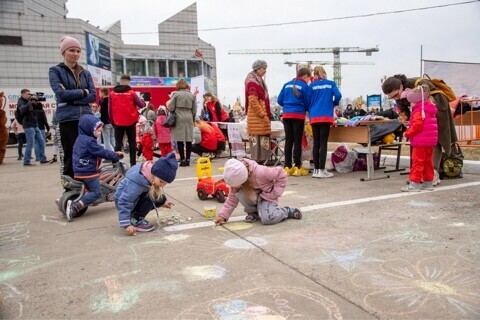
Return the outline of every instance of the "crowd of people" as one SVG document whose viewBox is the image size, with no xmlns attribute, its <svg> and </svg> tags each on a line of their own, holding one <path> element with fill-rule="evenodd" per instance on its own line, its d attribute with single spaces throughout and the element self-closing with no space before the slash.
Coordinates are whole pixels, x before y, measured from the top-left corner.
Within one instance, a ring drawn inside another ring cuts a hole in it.
<svg viewBox="0 0 480 320">
<path fill-rule="evenodd" d="M 41 102 L 29 89 L 22 89 L 12 127 L 18 139 L 18 158 L 27 167 L 33 165 L 32 158 L 42 164 L 56 162 L 58 154 L 61 164 L 61 174 L 82 181 L 90 191 L 79 200 L 67 202 L 66 215 L 69 221 L 76 217 L 77 213 L 100 197 L 99 167 L 103 160 L 119 161 L 127 149 L 129 154 L 130 168 L 116 190 L 115 201 L 119 216 L 119 224 L 129 235 L 153 230 L 153 226 L 144 219 L 149 211 L 160 206 L 171 208 L 174 204 L 168 200 L 163 190 L 165 185 L 174 181 L 178 167 L 190 166 L 192 153 L 214 155 L 225 150 L 227 133 L 217 126 L 216 122 L 235 122 L 235 109 L 228 114 L 214 95 L 206 92 L 202 110 L 197 110 L 196 98 L 185 79 L 180 79 L 165 106 L 157 107 L 147 103 L 130 87 L 130 75 L 121 75 L 119 84 L 110 91 L 106 88 L 101 88 L 98 102 L 91 74 L 78 63 L 81 53 L 81 43 L 73 37 L 63 36 L 60 43 L 60 52 L 64 61 L 49 69 L 50 85 L 55 94 L 57 106 L 52 125 L 55 132 L 54 139 L 53 160 L 47 161 L 45 146 L 50 130 Z M 273 118 L 265 76 L 268 66 L 265 60 L 256 60 L 245 80 L 245 110 L 251 159 L 230 159 L 225 163 L 224 179 L 231 188 L 226 203 L 215 220 L 217 224 L 225 223 L 239 202 L 243 205 L 248 223 L 258 220 L 265 224 L 275 224 L 288 218 L 299 219 L 303 216 L 297 208 L 278 206 L 278 200 L 286 186 L 288 176 L 309 176 L 309 170 L 302 167 L 302 141 L 307 120 L 311 127 L 313 139 L 313 178 L 329 178 L 334 175 L 326 170 L 327 145 L 331 126 L 339 115 L 348 118 L 367 114 L 364 108 L 348 104 L 342 115 L 338 109 L 342 96 L 335 82 L 328 79 L 324 67 L 299 68 L 295 78 L 284 84 L 276 100 L 282 108 L 281 117 L 285 133 L 285 166 L 270 168 L 260 164 L 271 156 L 271 122 Z M 429 96 L 433 86 L 428 80 L 408 79 L 403 75 L 396 75 L 385 80 L 382 85 L 383 92 L 396 101 L 401 111 L 405 113 L 405 124 L 410 127 L 405 133 L 413 148 L 410 184 L 401 190 L 408 191 L 432 190 L 435 183 L 442 150 L 449 154 L 451 143 L 457 140 L 447 99 L 438 93 Z M 163 125 L 170 114 L 175 114 L 176 122 L 170 129 Z M 0 142 L 0 165 L 5 154 L 3 127 Z M 0 122 L 6 117 L 3 106 L 0 112 Z M 137 164 L 141 154 L 146 160 Z"/>
</svg>

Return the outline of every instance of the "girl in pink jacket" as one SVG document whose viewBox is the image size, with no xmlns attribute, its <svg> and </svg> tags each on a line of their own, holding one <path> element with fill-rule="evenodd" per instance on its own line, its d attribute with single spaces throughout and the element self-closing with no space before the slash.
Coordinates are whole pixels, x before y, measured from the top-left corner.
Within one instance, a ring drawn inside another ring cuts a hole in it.
<svg viewBox="0 0 480 320">
<path fill-rule="evenodd" d="M 171 140 L 171 129 L 163 126 L 167 115 L 166 107 L 160 106 L 157 112 L 157 117 L 154 128 L 158 146 L 161 152 L 161 156 L 164 157 L 169 153 L 173 152 Z"/>
<path fill-rule="evenodd" d="M 276 224 L 288 218 L 297 219 L 302 219 L 302 214 L 298 208 L 286 207 L 278 207 L 278 199 L 284 192 L 287 182 L 287 175 L 285 171 L 282 167 L 268 167 L 261 165 L 254 161 L 249 159 L 230 159 L 225 163 L 223 177 L 225 181 L 231 188 L 230 192 L 224 205 L 215 219 L 215 223 L 218 225 L 226 222 L 234 210 L 237 206 L 239 202 L 244 206 L 244 211 L 247 213 L 246 222 L 253 222 L 260 219 L 263 224 Z"/>
</svg>

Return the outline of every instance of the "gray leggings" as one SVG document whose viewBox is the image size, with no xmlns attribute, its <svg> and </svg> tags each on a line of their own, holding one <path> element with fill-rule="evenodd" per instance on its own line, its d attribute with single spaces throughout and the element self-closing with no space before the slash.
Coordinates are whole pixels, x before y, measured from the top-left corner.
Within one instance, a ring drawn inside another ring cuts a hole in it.
<svg viewBox="0 0 480 320">
<path fill-rule="evenodd" d="M 250 199 L 244 191 L 241 190 L 236 193 L 236 197 L 238 198 L 240 203 L 244 206 L 244 210 L 247 214 L 251 213 L 258 212 L 261 222 L 266 225 L 279 223 L 288 217 L 288 207 L 278 207 L 278 205 L 272 202 L 263 199 L 257 195 L 255 200 Z"/>
</svg>

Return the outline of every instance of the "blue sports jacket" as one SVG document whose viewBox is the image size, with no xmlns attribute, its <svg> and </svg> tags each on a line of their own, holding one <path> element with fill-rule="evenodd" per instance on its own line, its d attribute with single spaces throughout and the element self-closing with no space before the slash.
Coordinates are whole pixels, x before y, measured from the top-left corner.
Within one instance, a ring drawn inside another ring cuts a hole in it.
<svg viewBox="0 0 480 320">
<path fill-rule="evenodd" d="M 278 104 L 283 107 L 283 113 L 282 118 L 285 119 L 289 118 L 292 119 L 300 119 L 304 121 L 306 112 L 309 110 L 310 89 L 307 83 L 301 79 L 295 78 L 284 85 L 277 99 Z M 295 95 L 293 88 L 294 84 L 296 87 L 298 96 Z"/>
<path fill-rule="evenodd" d="M 334 123 L 334 107 L 339 105 L 342 96 L 335 82 L 327 79 L 320 79 L 311 83 L 310 86 L 311 91 L 309 113 L 309 119 L 311 124 L 325 122 Z"/>
</svg>

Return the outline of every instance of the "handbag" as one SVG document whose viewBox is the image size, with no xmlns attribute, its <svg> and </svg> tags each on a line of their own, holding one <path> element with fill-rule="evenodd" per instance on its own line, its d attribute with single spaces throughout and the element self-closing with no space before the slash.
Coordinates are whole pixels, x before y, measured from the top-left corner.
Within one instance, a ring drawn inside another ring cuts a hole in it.
<svg viewBox="0 0 480 320">
<path fill-rule="evenodd" d="M 456 143 L 452 143 L 450 155 L 444 154 L 443 152 L 439 170 L 440 179 L 444 180 L 445 179 L 453 179 L 462 178 L 463 176 L 462 167 L 463 169 L 463 161 L 464 157 L 461 149 L 458 143 L 454 142 Z"/>
<path fill-rule="evenodd" d="M 176 123 L 176 115 L 175 111 L 170 111 L 166 118 L 164 123 L 163 126 L 169 128 L 175 127 Z"/>
</svg>

